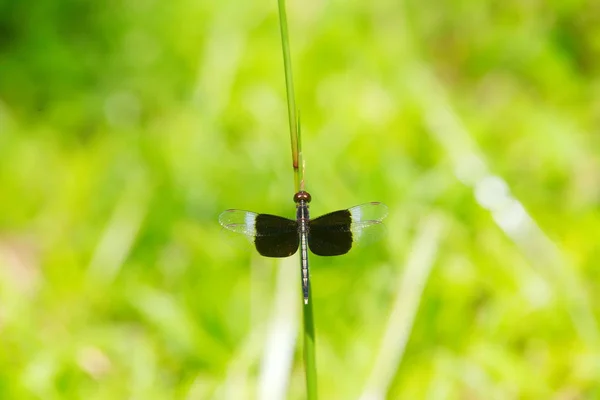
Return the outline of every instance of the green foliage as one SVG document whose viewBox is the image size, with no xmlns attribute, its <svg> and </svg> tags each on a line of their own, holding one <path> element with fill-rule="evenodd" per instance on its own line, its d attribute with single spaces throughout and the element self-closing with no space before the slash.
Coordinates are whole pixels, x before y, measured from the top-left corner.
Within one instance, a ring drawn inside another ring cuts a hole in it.
<svg viewBox="0 0 600 400">
<path fill-rule="evenodd" d="M 145 398 L 224 398 L 234 387 L 250 398 L 256 391 L 279 272 L 290 265 L 259 257 L 244 240 L 221 232 L 216 216 L 228 207 L 293 216 L 293 182 L 276 3 L 99 1 L 0 1 L 0 341 L 0 398 Z M 592 3 L 571 2 L 490 4 L 470 0 L 447 2 L 289 2 L 288 12 L 297 101 L 301 113 L 306 179 L 313 216 L 368 201 L 384 201 L 390 208 L 387 240 L 336 258 L 311 257 L 320 398 L 358 398 L 370 377 L 398 290 L 423 222 L 434 215 L 444 226 L 420 300 L 403 355 L 393 371 L 388 398 L 593 398 L 600 395 L 599 336 L 596 321 L 600 298 L 598 284 L 600 172 L 597 95 L 600 72 L 598 11 Z M 482 159 L 489 173 L 501 177 L 540 229 L 508 235 L 485 206 L 480 186 L 460 182 L 462 159 L 473 151 Z M 301 352 L 295 351 L 288 397 L 303 398 L 305 391 Z M 451 127 L 459 120 L 469 141 Z"/>
</svg>

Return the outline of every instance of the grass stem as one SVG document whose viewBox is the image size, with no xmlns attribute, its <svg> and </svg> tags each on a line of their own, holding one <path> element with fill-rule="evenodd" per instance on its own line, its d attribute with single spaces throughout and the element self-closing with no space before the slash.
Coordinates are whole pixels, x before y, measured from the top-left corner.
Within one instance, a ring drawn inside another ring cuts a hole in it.
<svg viewBox="0 0 600 400">
<path fill-rule="evenodd" d="M 296 107 L 293 82 L 292 67 L 289 44 L 289 37 L 286 13 L 284 0 L 278 0 L 282 45 L 284 64 L 287 98 L 289 123 L 292 153 L 295 187 L 296 192 L 304 189 L 304 165 L 302 157 L 301 142 L 301 129 Z M 317 399 L 316 359 L 315 356 L 315 333 L 313 315 L 313 299 L 310 293 L 311 290 L 309 285 L 309 296 L 310 300 L 307 304 L 303 304 L 304 357 L 304 362 L 306 379 L 307 399 L 312 400 Z"/>
</svg>

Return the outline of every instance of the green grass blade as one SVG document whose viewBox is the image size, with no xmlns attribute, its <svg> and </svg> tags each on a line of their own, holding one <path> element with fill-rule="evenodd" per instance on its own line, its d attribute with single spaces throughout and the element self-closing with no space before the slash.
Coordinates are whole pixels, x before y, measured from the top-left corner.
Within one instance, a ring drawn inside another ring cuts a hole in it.
<svg viewBox="0 0 600 400">
<path fill-rule="evenodd" d="M 289 44 L 289 37 L 287 23 L 287 19 L 284 0 L 278 0 L 282 46 L 286 86 L 290 134 L 294 174 L 295 186 L 296 192 L 303 190 L 303 172 L 299 167 L 300 164 L 299 155 L 302 151 L 299 147 L 299 139 L 298 122 L 296 112 L 295 98 L 293 80 L 291 60 Z"/>
<path fill-rule="evenodd" d="M 315 339 L 313 313 L 313 298 L 311 292 L 311 288 L 309 285 L 309 301 L 307 304 L 303 304 L 303 317 L 304 339 L 304 359 L 306 379 L 307 399 L 317 399 L 317 382 L 316 369 L 315 346 Z"/>
<path fill-rule="evenodd" d="M 300 132 L 301 132 L 299 119 L 297 118 L 294 91 L 291 60 L 289 45 L 289 38 L 284 0 L 278 0 L 281 33 L 287 96 L 289 122 L 295 185 L 296 192 L 304 189 L 304 168 L 302 156 Z M 315 333 L 312 307 L 313 300 L 309 288 L 309 296 L 310 300 L 307 304 L 303 304 L 304 351 L 304 361 L 306 378 L 307 396 L 309 400 L 317 399 L 317 388 L 315 346 Z"/>
</svg>

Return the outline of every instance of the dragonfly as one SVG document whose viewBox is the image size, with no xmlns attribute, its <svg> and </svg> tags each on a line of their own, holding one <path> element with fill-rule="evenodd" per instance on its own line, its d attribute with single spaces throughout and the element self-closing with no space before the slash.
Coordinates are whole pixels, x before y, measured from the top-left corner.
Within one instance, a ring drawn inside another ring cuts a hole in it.
<svg viewBox="0 0 600 400">
<path fill-rule="evenodd" d="M 300 248 L 302 286 L 304 303 L 308 304 L 310 282 L 309 277 L 308 250 L 319 256 L 336 256 L 348 253 L 355 244 L 368 240 L 378 240 L 385 231 L 382 221 L 387 215 L 388 209 L 384 203 L 378 202 L 370 202 L 346 209 L 335 211 L 310 220 L 309 213 L 309 204 L 312 197 L 307 191 L 300 191 L 293 196 L 296 204 L 296 220 L 269 214 L 260 214 L 249 211 L 234 209 L 227 210 L 220 214 L 219 221 L 222 226 L 231 231 L 245 235 L 253 240 L 257 251 L 261 256 L 280 258 L 291 256 Z"/>
</svg>

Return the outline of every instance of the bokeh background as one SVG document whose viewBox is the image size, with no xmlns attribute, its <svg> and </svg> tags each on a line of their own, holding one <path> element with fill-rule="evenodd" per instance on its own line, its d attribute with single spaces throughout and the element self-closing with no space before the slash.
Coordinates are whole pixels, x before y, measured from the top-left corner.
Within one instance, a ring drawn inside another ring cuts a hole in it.
<svg viewBox="0 0 600 400">
<path fill-rule="evenodd" d="M 216 219 L 223 209 L 238 208 L 294 216 L 293 183 L 276 1 L 160 1 L 0 0 L 0 399 L 181 399 L 304 398 L 298 259 L 262 259 L 244 238 L 223 232 Z M 313 216 L 369 201 L 383 201 L 390 207 L 386 239 L 339 258 L 311 257 L 319 394 L 323 399 L 588 399 L 600 397 L 599 269 L 600 195 L 600 9 L 597 2 L 565 1 L 337 1 L 289 1 L 288 12 L 297 98 L 302 120 L 307 189 L 313 194 Z"/>
</svg>

